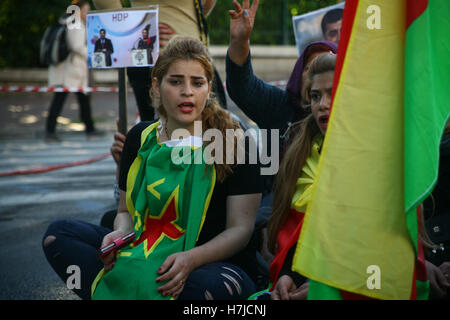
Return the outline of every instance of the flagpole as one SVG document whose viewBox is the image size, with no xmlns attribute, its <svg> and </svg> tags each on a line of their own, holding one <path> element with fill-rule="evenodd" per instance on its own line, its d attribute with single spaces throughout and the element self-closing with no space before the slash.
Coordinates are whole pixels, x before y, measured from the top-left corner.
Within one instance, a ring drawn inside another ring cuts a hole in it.
<svg viewBox="0 0 450 320">
<path fill-rule="evenodd" d="M 118 71 L 118 76 L 119 98 L 119 129 L 120 133 L 126 135 L 127 131 L 127 88 L 125 72 L 126 72 L 126 68 L 119 68 Z"/>
</svg>

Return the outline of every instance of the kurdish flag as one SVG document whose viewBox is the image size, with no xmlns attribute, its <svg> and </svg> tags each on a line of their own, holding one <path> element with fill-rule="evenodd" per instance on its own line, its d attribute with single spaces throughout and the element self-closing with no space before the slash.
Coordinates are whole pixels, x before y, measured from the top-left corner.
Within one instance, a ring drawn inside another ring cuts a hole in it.
<svg viewBox="0 0 450 320">
<path fill-rule="evenodd" d="M 117 252 L 114 268 L 110 271 L 106 272 L 102 269 L 92 285 L 92 299 L 99 300 L 121 299 L 132 300 L 155 300 L 170 299 L 170 296 L 164 296 L 156 290 L 164 283 L 156 283 L 156 278 L 160 275 L 156 272 L 170 254 L 192 249 L 195 245 L 204 221 L 215 184 L 215 170 L 213 166 L 208 165 L 203 162 L 197 164 L 194 157 L 201 156 L 202 152 L 183 152 L 188 163 L 175 164 L 172 160 L 172 152 L 174 148 L 158 142 L 158 121 L 146 128 L 141 135 L 141 145 L 138 154 L 129 170 L 127 178 L 127 207 L 133 219 L 134 229 L 136 233 L 136 239 L 133 243 Z M 186 150 L 192 148 L 187 145 Z M 184 147 L 178 147 L 179 151 Z"/>
<path fill-rule="evenodd" d="M 307 299 L 339 299 L 367 297 L 382 299 L 427 299 L 428 285 L 422 248 L 418 240 L 417 206 L 430 194 L 436 182 L 439 160 L 439 143 L 450 114 L 450 58 L 450 43 L 447 38 L 450 33 L 450 0 L 346 0 L 342 31 L 335 74 L 332 111 L 312 196 L 312 202 L 307 210 L 292 269 L 311 279 Z"/>
</svg>

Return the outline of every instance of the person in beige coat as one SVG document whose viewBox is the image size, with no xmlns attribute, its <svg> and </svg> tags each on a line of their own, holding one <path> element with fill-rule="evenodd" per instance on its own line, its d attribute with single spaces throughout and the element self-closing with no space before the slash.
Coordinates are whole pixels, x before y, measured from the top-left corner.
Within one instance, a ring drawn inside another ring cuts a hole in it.
<svg viewBox="0 0 450 320">
<path fill-rule="evenodd" d="M 90 9 L 89 1 L 83 0 L 76 0 L 71 3 L 80 7 L 80 16 L 81 20 L 78 28 L 67 28 L 66 37 L 67 44 L 70 52 L 67 58 L 63 61 L 55 65 L 50 65 L 48 72 L 48 83 L 49 87 L 82 88 L 88 87 L 88 54 L 86 36 L 86 29 L 85 22 L 87 13 Z M 46 124 L 46 140 L 49 142 L 60 141 L 55 132 L 56 129 L 57 119 L 61 112 L 68 92 L 55 92 L 50 106 Z M 85 126 L 85 130 L 88 135 L 98 134 L 99 132 L 95 130 L 91 114 L 91 109 L 89 96 L 83 92 L 76 92 L 80 110 L 80 117 Z"/>
</svg>

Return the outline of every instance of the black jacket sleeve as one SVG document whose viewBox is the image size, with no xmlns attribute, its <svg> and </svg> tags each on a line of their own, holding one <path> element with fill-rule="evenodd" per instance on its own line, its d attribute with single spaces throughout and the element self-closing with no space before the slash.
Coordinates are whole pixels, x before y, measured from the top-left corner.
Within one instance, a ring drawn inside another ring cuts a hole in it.
<svg viewBox="0 0 450 320">
<path fill-rule="evenodd" d="M 242 65 L 237 65 L 232 61 L 227 52 L 226 61 L 226 87 L 230 97 L 245 114 L 251 119 L 256 122 L 260 129 L 280 129 L 284 128 L 294 115 L 294 108 L 291 106 L 287 92 L 273 85 L 268 84 L 257 77 L 253 72 L 250 53 L 246 62 Z"/>
</svg>

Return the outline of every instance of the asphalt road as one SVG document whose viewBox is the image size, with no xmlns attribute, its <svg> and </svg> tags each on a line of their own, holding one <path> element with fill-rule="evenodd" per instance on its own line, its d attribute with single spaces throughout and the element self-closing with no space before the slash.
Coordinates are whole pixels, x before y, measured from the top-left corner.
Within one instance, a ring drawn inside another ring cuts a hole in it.
<svg viewBox="0 0 450 320">
<path fill-rule="evenodd" d="M 78 299 L 58 277 L 47 262 L 41 246 L 42 238 L 49 224 L 56 219 L 78 219 L 98 224 L 104 212 L 114 207 L 113 188 L 115 177 L 115 164 L 110 156 L 105 159 L 88 164 L 37 174 L 18 174 L 0 178 L 0 300 Z M 62 143 L 45 143 L 43 139 L 45 120 L 52 95 L 48 93 L 0 93 L 0 173 L 22 170 L 41 168 L 90 159 L 109 152 L 118 112 L 118 93 L 93 93 L 91 98 L 94 118 L 98 128 L 107 132 L 104 136 L 89 140 L 83 132 L 83 126 L 78 120 L 78 105 L 75 97 L 72 93 L 68 98 L 58 124 L 57 131 L 62 139 Z M 135 121 L 137 110 L 133 94 L 128 93 L 128 122 L 130 128 Z M 229 109 L 242 117 L 242 112 L 229 100 Z"/>
</svg>

